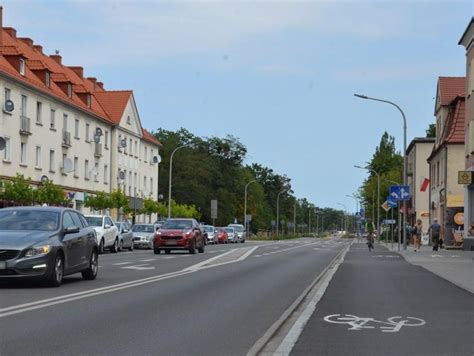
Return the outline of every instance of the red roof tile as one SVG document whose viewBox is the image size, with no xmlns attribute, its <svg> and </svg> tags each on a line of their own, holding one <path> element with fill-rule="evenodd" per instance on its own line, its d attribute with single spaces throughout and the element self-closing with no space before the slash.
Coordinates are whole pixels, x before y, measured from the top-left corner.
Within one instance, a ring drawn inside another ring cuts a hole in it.
<svg viewBox="0 0 474 356">
<path fill-rule="evenodd" d="M 458 96 L 462 97 L 466 97 L 466 85 L 467 85 L 465 77 L 439 77 L 438 81 L 439 85 L 438 90 L 439 90 L 440 102 L 441 105 L 448 105 Z"/>
<path fill-rule="evenodd" d="M 453 100 L 448 120 L 449 120 L 450 129 L 446 138 L 446 142 L 451 143 L 464 143 L 465 139 L 465 98 L 458 97 L 454 100 Z"/>
<path fill-rule="evenodd" d="M 119 124 L 126 106 L 130 98 L 132 91 L 103 91 L 95 93 L 95 96 L 101 105 L 115 124 L 117 125 Z"/>
<path fill-rule="evenodd" d="M 143 129 L 142 128 L 143 138 L 147 141 L 156 144 L 160 146 L 162 146 L 161 142 L 158 140 L 150 133 L 147 130 Z"/>
</svg>

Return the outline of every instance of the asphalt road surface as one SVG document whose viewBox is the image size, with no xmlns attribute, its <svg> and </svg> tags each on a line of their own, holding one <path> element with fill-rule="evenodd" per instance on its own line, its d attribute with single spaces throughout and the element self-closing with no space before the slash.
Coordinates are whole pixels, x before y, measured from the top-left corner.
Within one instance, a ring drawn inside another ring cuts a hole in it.
<svg viewBox="0 0 474 356">
<path fill-rule="evenodd" d="M 454 356 L 459 355 L 474 356 L 474 295 L 456 286 L 418 266 L 414 266 L 408 263 L 400 256 L 378 245 L 373 252 L 369 253 L 365 244 L 354 243 L 337 271 L 292 351 L 292 355 L 439 355 Z"/>
<path fill-rule="evenodd" d="M 99 260 L 100 268 L 97 281 L 84 281 L 77 275 L 66 277 L 61 288 L 46 288 L 26 282 L 0 283 L 0 355 L 245 355 L 257 341 L 313 281 L 350 242 L 346 240 L 298 239 L 293 241 L 207 246 L 205 254 L 190 255 L 183 253 L 154 255 L 150 250 L 145 250 L 102 255 Z M 378 293 L 372 296 L 364 283 L 364 289 L 354 292 L 349 284 L 346 296 L 356 304 L 367 299 L 371 305 L 380 304 Z M 371 315 L 366 309 L 334 308 L 330 312 L 348 312 Z M 458 291 L 450 296 L 465 298 L 452 307 L 460 310 L 467 296 Z M 420 313 L 413 313 L 426 318 L 421 298 L 414 296 L 412 303 L 420 304 Z M 373 263 L 401 263 L 397 261 L 373 260 Z M 393 286 L 383 297 L 393 296 Z M 442 303 L 456 303 L 446 297 Z M 394 304 L 395 311 L 397 305 L 403 305 L 407 300 Z M 347 270 L 339 277 L 346 279 Z M 362 269 L 359 273 L 366 277 L 367 273 Z M 345 297 L 340 296 L 339 305 Z M 417 283 L 414 279 L 410 286 Z"/>
</svg>

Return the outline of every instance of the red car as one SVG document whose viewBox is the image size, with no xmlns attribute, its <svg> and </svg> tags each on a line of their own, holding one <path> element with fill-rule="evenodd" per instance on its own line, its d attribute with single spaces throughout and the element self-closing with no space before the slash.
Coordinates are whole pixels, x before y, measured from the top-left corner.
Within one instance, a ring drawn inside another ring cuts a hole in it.
<svg viewBox="0 0 474 356">
<path fill-rule="evenodd" d="M 228 242 L 228 234 L 224 227 L 217 227 L 216 230 L 218 244 L 219 243 L 227 244 Z"/>
<path fill-rule="evenodd" d="M 159 255 L 162 249 L 167 255 L 173 250 L 187 250 L 191 254 L 195 254 L 196 248 L 200 253 L 204 253 L 205 245 L 204 236 L 198 223 L 195 219 L 174 218 L 176 219 L 167 219 L 156 233 L 153 240 L 154 253 Z"/>
</svg>

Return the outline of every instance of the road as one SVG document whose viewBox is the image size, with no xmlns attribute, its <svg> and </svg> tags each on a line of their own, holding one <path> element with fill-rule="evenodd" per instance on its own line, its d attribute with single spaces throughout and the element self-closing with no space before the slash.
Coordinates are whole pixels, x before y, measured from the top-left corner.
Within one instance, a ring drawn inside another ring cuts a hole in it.
<svg viewBox="0 0 474 356">
<path fill-rule="evenodd" d="M 245 355 L 317 277 L 350 242 L 346 240 L 300 239 L 280 242 L 248 242 L 244 244 L 207 246 L 205 254 L 190 255 L 182 253 L 156 255 L 147 250 L 101 255 L 98 280 L 83 282 L 79 275 L 67 277 L 60 288 L 52 289 L 24 282 L 0 283 L 0 355 L 7 355 L 146 355 L 151 354 L 174 355 Z"/>
</svg>

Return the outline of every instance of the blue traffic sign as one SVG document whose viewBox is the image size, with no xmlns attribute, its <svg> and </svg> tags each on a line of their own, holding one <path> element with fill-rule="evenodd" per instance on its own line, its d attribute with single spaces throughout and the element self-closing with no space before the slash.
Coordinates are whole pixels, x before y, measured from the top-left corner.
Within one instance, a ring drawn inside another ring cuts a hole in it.
<svg viewBox="0 0 474 356">
<path fill-rule="evenodd" d="M 397 207 L 398 206 L 398 202 L 397 201 L 392 198 L 394 197 L 388 196 L 387 199 L 387 203 L 388 207 L 393 208 Z"/>
<path fill-rule="evenodd" d="M 398 201 L 402 201 L 411 199 L 410 198 L 410 187 L 407 185 L 396 185 L 394 186 L 390 186 L 389 192 L 390 194 L 391 200 Z"/>
</svg>

